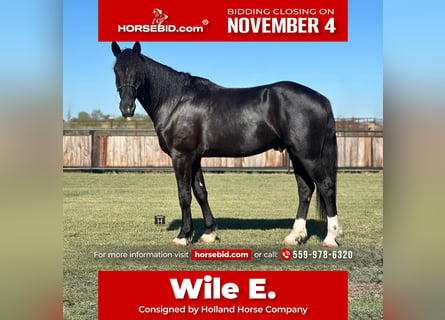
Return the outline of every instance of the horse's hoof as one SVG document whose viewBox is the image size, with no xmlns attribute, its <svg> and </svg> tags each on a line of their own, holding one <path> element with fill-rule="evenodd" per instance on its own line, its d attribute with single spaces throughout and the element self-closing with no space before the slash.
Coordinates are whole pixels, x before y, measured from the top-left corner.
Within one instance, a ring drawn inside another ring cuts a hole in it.
<svg viewBox="0 0 445 320">
<path fill-rule="evenodd" d="M 215 231 L 208 234 L 204 234 L 200 237 L 199 242 L 199 243 L 203 243 L 208 244 L 215 242 L 217 235 Z"/>
<path fill-rule="evenodd" d="M 305 232 L 299 234 L 301 235 L 297 236 L 296 241 L 301 244 L 305 242 L 306 242 L 307 238 L 308 238 L 306 230 Z"/>
<path fill-rule="evenodd" d="M 306 230 L 305 230 L 298 232 L 298 233 L 297 237 L 293 232 L 285 238 L 282 244 L 286 246 L 295 246 L 295 245 L 304 243 L 307 239 L 307 234 Z"/>
<path fill-rule="evenodd" d="M 323 241 L 322 247 L 325 248 L 337 248 L 338 246 L 338 244 L 334 241 L 335 242 L 331 242 Z"/>
<path fill-rule="evenodd" d="M 323 240 L 322 247 L 327 248 L 337 248 L 338 246 L 338 244 L 333 236 L 328 234 L 328 236 Z"/>
<path fill-rule="evenodd" d="M 187 246 L 188 242 L 186 238 L 175 238 L 174 240 L 173 238 L 172 245 L 175 246 L 179 247 L 183 247 Z"/>
<path fill-rule="evenodd" d="M 297 241 L 294 239 L 286 237 L 282 243 L 282 245 L 287 246 L 293 246 L 297 245 Z"/>
</svg>

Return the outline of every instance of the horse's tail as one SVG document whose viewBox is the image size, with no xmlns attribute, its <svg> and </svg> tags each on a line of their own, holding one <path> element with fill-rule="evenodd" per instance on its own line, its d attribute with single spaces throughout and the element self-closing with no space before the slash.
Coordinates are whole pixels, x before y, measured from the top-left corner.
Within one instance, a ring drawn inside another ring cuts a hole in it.
<svg viewBox="0 0 445 320">
<path fill-rule="evenodd" d="M 321 163 L 322 169 L 325 173 L 325 177 L 332 182 L 332 190 L 334 193 L 334 200 L 336 197 L 336 187 L 337 183 L 336 179 L 337 171 L 337 144 L 335 122 L 330 103 L 326 98 L 325 106 L 328 113 L 328 117 L 326 134 L 324 140 L 321 151 Z M 323 227 L 327 224 L 327 218 L 326 205 L 323 199 L 320 194 L 319 188 L 318 187 L 316 192 L 317 204 L 317 209 L 320 221 Z"/>
</svg>

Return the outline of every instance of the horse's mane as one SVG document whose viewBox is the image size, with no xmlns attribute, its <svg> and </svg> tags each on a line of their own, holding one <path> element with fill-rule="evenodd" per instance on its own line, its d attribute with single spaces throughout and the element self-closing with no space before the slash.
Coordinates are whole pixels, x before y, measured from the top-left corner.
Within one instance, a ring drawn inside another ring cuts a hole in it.
<svg viewBox="0 0 445 320">
<path fill-rule="evenodd" d="M 140 53 L 136 58 L 132 49 L 125 49 L 121 54 L 121 63 L 128 63 L 130 67 L 133 67 L 143 74 L 148 81 L 143 93 L 139 97 L 140 101 L 145 100 L 152 108 L 156 109 L 165 103 L 175 105 L 181 98 L 188 97 L 190 93 L 207 95 L 213 88 L 220 88 L 220 86 L 205 78 L 194 76 L 187 72 L 178 71 L 168 66 L 158 62 Z"/>
<path fill-rule="evenodd" d="M 187 72 L 178 71 L 168 66 L 158 62 L 146 56 L 141 54 L 141 58 L 144 63 L 147 67 L 147 72 L 151 73 L 153 76 L 160 77 L 161 81 L 167 81 L 171 85 L 181 85 L 185 87 L 189 87 L 191 86 L 197 88 L 212 87 L 219 86 L 208 79 L 202 77 L 194 76 Z"/>
</svg>

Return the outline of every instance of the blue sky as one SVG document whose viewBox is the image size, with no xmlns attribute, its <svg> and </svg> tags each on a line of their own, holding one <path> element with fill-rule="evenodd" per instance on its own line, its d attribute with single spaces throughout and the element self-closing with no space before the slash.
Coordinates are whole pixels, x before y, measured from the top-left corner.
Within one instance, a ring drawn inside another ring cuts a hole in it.
<svg viewBox="0 0 445 320">
<path fill-rule="evenodd" d="M 383 117 L 383 68 L 382 35 L 382 2 L 374 0 L 349 0 L 349 42 L 333 42 L 317 43 L 306 42 L 254 43 L 224 42 L 142 42 L 142 53 L 179 71 L 183 71 L 207 78 L 221 85 L 229 87 L 243 87 L 259 85 L 282 80 L 291 80 L 313 88 L 328 97 L 332 102 L 335 117 Z M 67 118 L 68 110 L 73 118 L 81 111 L 90 112 L 95 109 L 100 109 L 103 113 L 119 116 L 119 98 L 115 88 L 113 68 L 114 59 L 109 42 L 98 42 L 98 14 L 97 1 L 85 0 L 65 0 L 63 10 L 63 117 Z M 131 47 L 134 43 L 120 43 L 121 47 Z M 138 105 L 136 112 L 144 113 L 143 109 Z"/>
</svg>

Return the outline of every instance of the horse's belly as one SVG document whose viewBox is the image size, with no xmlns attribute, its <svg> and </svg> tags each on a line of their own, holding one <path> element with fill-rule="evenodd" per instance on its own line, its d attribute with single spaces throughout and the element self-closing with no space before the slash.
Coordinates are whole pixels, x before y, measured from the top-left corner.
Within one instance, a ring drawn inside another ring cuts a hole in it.
<svg viewBox="0 0 445 320">
<path fill-rule="evenodd" d="M 248 142 L 244 141 L 236 141 L 228 139 L 223 142 L 217 145 L 208 146 L 202 155 L 205 157 L 245 157 L 255 155 L 263 152 L 273 148 L 274 149 L 282 151 L 284 148 L 278 140 L 256 141 L 252 141 Z"/>
<path fill-rule="evenodd" d="M 202 156 L 205 157 L 246 157 L 255 155 L 263 152 L 269 149 L 271 148 L 267 149 L 263 150 L 253 150 L 249 152 L 237 150 L 231 150 L 233 151 L 227 150 L 217 150 L 215 149 L 206 151 Z"/>
<path fill-rule="evenodd" d="M 236 121 L 220 123 L 220 126 L 209 126 L 205 128 L 202 133 L 202 140 L 204 148 L 204 156 L 213 157 L 213 156 L 222 157 L 243 157 L 258 154 L 272 148 L 281 148 L 281 141 L 275 131 L 263 121 L 250 121 L 242 120 L 241 117 L 235 117 Z"/>
</svg>

